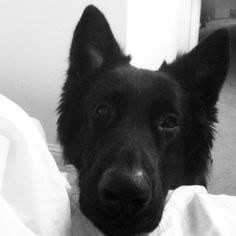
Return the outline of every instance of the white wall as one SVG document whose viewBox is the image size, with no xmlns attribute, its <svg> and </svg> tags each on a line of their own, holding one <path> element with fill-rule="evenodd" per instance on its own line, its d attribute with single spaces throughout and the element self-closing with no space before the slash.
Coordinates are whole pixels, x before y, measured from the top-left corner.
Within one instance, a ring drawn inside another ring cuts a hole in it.
<svg viewBox="0 0 236 236">
<path fill-rule="evenodd" d="M 178 52 L 186 52 L 193 48 L 197 44 L 199 27 L 200 13 L 201 0 L 145 0 L 147 1 L 139 0 L 128 0 L 127 17 L 127 50 L 133 57 L 132 63 L 137 66 L 152 69 L 158 69 L 164 58 L 168 63 L 175 59 Z"/>
<path fill-rule="evenodd" d="M 92 3 L 100 8 L 107 17 L 116 36 L 124 48 L 126 41 L 126 0 L 113 1 L 109 0 L 69 0 L 0 0 L 0 92 L 8 97 L 24 108 L 30 115 L 39 119 L 45 129 L 47 138 L 49 143 L 56 143 L 56 108 L 58 103 L 61 86 L 65 78 L 65 73 L 67 69 L 67 61 L 69 49 L 74 28 L 86 5 Z"/>
</svg>

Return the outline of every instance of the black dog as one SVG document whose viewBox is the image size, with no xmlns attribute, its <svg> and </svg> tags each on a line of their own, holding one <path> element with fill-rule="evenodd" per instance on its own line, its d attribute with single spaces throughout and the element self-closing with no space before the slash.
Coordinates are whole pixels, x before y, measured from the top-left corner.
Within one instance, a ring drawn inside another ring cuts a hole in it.
<svg viewBox="0 0 236 236">
<path fill-rule="evenodd" d="M 85 10 L 75 30 L 71 47 L 68 74 L 64 87 L 59 107 L 58 132 L 60 141 L 64 149 L 65 160 L 75 165 L 79 172 L 80 206 L 83 213 L 103 232 L 107 235 L 118 236 L 129 236 L 144 232 L 149 232 L 157 227 L 161 219 L 166 195 L 168 191 L 182 185 L 206 185 L 208 167 L 211 162 L 210 150 L 212 145 L 217 110 L 215 106 L 227 72 L 229 56 L 229 38 L 227 30 L 221 29 L 214 33 L 189 53 L 179 57 L 171 64 L 164 63 L 158 71 L 139 69 L 129 64 L 130 57 L 123 54 L 115 39 L 105 18 L 101 12 L 93 6 L 89 6 Z"/>
</svg>

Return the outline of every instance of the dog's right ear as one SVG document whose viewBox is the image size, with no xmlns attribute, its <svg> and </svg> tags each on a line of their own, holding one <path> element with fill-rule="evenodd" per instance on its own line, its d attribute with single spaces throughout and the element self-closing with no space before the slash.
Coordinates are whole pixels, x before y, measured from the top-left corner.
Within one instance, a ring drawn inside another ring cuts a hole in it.
<svg viewBox="0 0 236 236">
<path fill-rule="evenodd" d="M 111 67 L 119 63 L 129 62 L 130 58 L 124 55 L 115 39 L 108 23 L 104 16 L 95 6 L 89 5 L 84 11 L 80 20 L 78 24 L 75 29 L 70 52 L 70 69 L 71 69 L 81 76 L 89 74 L 103 67 Z"/>
<path fill-rule="evenodd" d="M 203 41 L 198 44 L 193 50 L 186 54 L 178 57 L 175 61 L 170 64 L 162 66 L 161 70 L 171 73 L 179 78 L 178 80 L 181 82 L 182 86 L 186 88 L 193 94 L 195 94 L 208 110 L 213 107 L 214 107 L 218 99 L 221 88 L 226 78 L 227 73 L 229 64 L 229 33 L 227 29 L 218 29 L 209 36 Z"/>
</svg>

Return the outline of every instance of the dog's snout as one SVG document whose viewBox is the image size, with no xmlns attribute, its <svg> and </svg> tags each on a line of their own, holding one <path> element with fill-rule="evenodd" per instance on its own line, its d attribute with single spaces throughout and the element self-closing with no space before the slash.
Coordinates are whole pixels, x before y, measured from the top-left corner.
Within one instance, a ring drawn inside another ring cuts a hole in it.
<svg viewBox="0 0 236 236">
<path fill-rule="evenodd" d="M 99 196 L 105 205 L 114 209 L 115 210 L 121 210 L 123 213 L 132 215 L 136 214 L 142 210 L 147 206 L 151 199 L 152 195 L 152 191 L 151 186 L 144 174 L 143 171 L 139 170 L 130 173 L 114 170 L 107 170 L 103 175 L 99 183 Z"/>
</svg>

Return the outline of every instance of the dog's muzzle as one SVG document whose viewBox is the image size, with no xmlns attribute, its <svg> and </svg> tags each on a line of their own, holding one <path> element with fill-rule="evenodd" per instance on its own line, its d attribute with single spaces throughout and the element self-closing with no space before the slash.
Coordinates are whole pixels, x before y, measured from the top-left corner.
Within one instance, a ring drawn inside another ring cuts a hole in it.
<svg viewBox="0 0 236 236">
<path fill-rule="evenodd" d="M 123 171 L 115 169 L 107 169 L 103 175 L 99 183 L 98 190 L 99 197 L 103 204 L 108 207 L 112 210 L 118 212 L 122 212 L 122 214 L 133 216 L 139 213 L 146 208 L 151 200 L 152 196 L 152 190 L 151 185 L 148 179 L 145 175 L 144 171 L 140 169 L 131 172 Z"/>
</svg>

